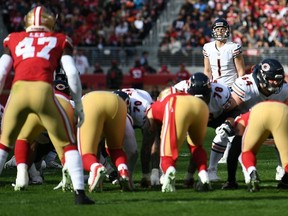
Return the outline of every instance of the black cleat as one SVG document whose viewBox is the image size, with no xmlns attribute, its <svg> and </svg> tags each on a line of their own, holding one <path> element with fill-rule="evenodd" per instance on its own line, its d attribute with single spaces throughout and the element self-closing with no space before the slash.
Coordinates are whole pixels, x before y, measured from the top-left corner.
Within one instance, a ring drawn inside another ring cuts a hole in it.
<svg viewBox="0 0 288 216">
<path fill-rule="evenodd" d="M 195 181 L 193 177 L 192 178 L 188 178 L 184 180 L 183 185 L 185 188 L 194 188 L 195 184 L 194 186 L 195 182 Z"/>
<path fill-rule="evenodd" d="M 78 190 L 76 191 L 75 192 L 75 204 L 78 205 L 88 205 L 95 204 L 95 202 L 86 196 L 85 192 L 83 191 L 85 190 Z"/>
<path fill-rule="evenodd" d="M 234 190 L 238 189 L 238 183 L 235 181 L 231 182 L 233 181 L 230 182 L 228 181 L 224 183 L 222 187 L 222 190 Z"/>
<path fill-rule="evenodd" d="M 260 191 L 260 185 L 259 187 L 260 180 L 258 174 L 256 170 L 255 170 L 251 172 L 250 177 L 250 182 L 248 184 L 248 191 L 251 192 L 256 192 Z"/>
<path fill-rule="evenodd" d="M 280 182 L 278 183 L 277 188 L 280 189 L 288 189 L 288 173 L 285 173 Z"/>
</svg>

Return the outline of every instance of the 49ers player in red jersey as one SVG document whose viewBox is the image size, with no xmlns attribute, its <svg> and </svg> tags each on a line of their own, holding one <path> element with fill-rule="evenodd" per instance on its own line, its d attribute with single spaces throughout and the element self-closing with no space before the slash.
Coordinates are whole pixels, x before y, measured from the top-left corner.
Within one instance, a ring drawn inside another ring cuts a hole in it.
<svg viewBox="0 0 288 216">
<path fill-rule="evenodd" d="M 67 115 L 64 110 L 54 96 L 53 85 L 52 86 L 54 73 L 60 62 L 67 76 L 68 82 L 75 105 L 75 116 L 79 119 L 78 126 L 82 124 L 84 120 L 84 116 L 81 99 L 82 93 L 82 89 L 80 79 L 72 57 L 73 51 L 72 41 L 65 34 L 53 32 L 56 19 L 52 12 L 42 6 L 38 6 L 29 11 L 25 18 L 25 27 L 26 31 L 12 33 L 4 39 L 4 52 L 0 59 L 0 86 L 3 87 L 6 75 L 14 68 L 15 74 L 9 98 L 6 105 L 6 110 L 3 117 L 3 124 L 0 145 L 0 173 L 1 173 L 9 152 L 14 145 L 17 138 L 29 114 L 32 113 L 37 115 L 47 130 L 52 142 L 56 146 L 64 148 L 65 163 L 71 176 L 72 181 L 75 192 L 75 204 L 95 204 L 85 195 L 84 188 L 83 168 L 80 155 L 77 149 L 76 140 Z M 17 176 L 14 190 L 20 190 L 28 186 L 28 180 L 27 161 L 20 159 L 17 162 Z M 19 149 L 28 152 L 29 146 L 26 141 Z"/>
<path fill-rule="evenodd" d="M 160 154 L 161 159 L 160 166 L 164 174 L 160 181 L 162 185 L 162 192 L 175 192 L 176 164 L 178 157 L 178 153 L 186 138 L 195 163 L 198 169 L 198 175 L 200 179 L 196 188 L 198 190 L 210 190 L 210 185 L 207 170 L 207 154 L 203 146 L 209 115 L 208 107 L 202 99 L 189 95 L 188 93 L 177 93 L 171 94 L 153 103 L 147 113 L 147 117 L 149 120 L 151 126 L 151 130 L 155 129 L 158 124 L 162 125 L 161 133 Z"/>
</svg>

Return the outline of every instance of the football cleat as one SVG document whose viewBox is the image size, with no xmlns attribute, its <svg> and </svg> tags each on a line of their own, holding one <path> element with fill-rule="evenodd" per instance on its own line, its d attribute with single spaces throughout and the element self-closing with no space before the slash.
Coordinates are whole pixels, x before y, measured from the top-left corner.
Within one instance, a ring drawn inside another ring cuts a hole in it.
<svg viewBox="0 0 288 216">
<path fill-rule="evenodd" d="M 75 204 L 80 205 L 88 205 L 95 204 L 95 202 L 86 196 L 85 192 L 83 191 L 85 190 L 76 190 L 75 193 Z"/>
<path fill-rule="evenodd" d="M 238 183 L 236 181 L 232 182 L 227 181 L 227 182 L 224 183 L 222 187 L 222 190 L 234 190 L 238 189 Z"/>
<path fill-rule="evenodd" d="M 89 174 L 88 184 L 89 186 L 89 192 L 92 192 L 95 188 L 96 187 L 101 189 L 99 190 L 102 190 L 102 186 L 103 180 L 106 175 L 106 171 L 105 167 L 101 164 L 97 164 Z"/>
<path fill-rule="evenodd" d="M 110 182 L 114 185 L 118 184 L 119 182 L 118 172 L 116 170 L 112 171 L 109 175 L 107 173 L 107 176 L 106 176 Z"/>
<path fill-rule="evenodd" d="M 176 169 L 172 166 L 171 166 L 166 170 L 166 174 L 165 172 L 163 179 L 161 180 L 162 184 L 162 192 L 176 192 L 175 185 L 176 173 Z"/>
<path fill-rule="evenodd" d="M 23 190 L 27 188 L 29 183 L 29 177 L 27 169 L 27 166 L 26 168 L 20 167 L 18 165 L 17 169 L 17 173 L 16 182 L 14 186 L 14 190 L 17 191 Z"/>
<path fill-rule="evenodd" d="M 211 191 L 212 189 L 212 187 L 210 183 L 208 182 L 202 183 L 202 182 L 200 179 L 195 185 L 194 189 L 196 189 L 194 190 L 200 192 L 204 192 Z"/>
<path fill-rule="evenodd" d="M 285 170 L 280 166 L 277 166 L 276 170 L 275 179 L 275 180 L 280 181 L 284 175 L 285 174 Z"/>
<path fill-rule="evenodd" d="M 248 184 L 248 191 L 251 192 L 256 192 L 260 191 L 260 185 L 259 187 L 260 180 L 258 174 L 256 170 L 253 170 L 250 175 L 250 182 Z"/>
<path fill-rule="evenodd" d="M 122 191 L 130 191 L 132 190 L 132 186 L 131 184 L 128 170 L 124 168 L 123 168 L 119 170 L 119 181 L 121 188 Z"/>
<path fill-rule="evenodd" d="M 142 188 L 147 188 L 151 187 L 151 180 L 147 179 L 149 178 L 143 177 L 142 178 L 140 182 L 141 189 Z"/>
<path fill-rule="evenodd" d="M 288 189 L 288 173 L 285 173 L 281 179 L 282 180 L 278 183 L 277 188 L 280 189 Z"/>
<path fill-rule="evenodd" d="M 183 183 L 183 186 L 186 188 L 193 188 L 195 183 L 195 181 L 194 177 L 190 177 L 192 178 L 186 178 Z"/>
</svg>

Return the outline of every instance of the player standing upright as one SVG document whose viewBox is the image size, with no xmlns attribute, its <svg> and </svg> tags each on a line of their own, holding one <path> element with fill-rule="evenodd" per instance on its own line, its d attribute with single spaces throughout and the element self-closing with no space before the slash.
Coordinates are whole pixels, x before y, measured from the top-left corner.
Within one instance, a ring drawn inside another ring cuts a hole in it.
<svg viewBox="0 0 288 216">
<path fill-rule="evenodd" d="M 226 85 L 231 86 L 234 82 L 236 78 L 244 75 L 245 73 L 244 61 L 241 48 L 241 45 L 234 42 L 228 41 L 230 34 L 230 27 L 226 20 L 222 18 L 218 18 L 220 19 L 216 19 L 212 27 L 212 36 L 215 40 L 211 42 L 204 44 L 203 48 L 204 62 L 204 73 L 208 76 L 210 80 Z"/>
<path fill-rule="evenodd" d="M 203 48 L 204 62 L 204 72 L 209 78 L 212 82 L 216 82 L 231 87 L 234 82 L 236 78 L 245 75 L 245 66 L 243 57 L 241 48 L 242 49 L 241 45 L 231 41 L 228 41 L 230 34 L 231 29 L 227 21 L 223 18 L 219 18 L 214 21 L 212 28 L 212 36 L 215 40 L 208 43 L 204 44 Z M 214 158 L 222 157 L 222 149 L 220 152 L 217 150 L 217 146 L 222 146 L 221 141 L 215 145 L 212 145 L 211 149 L 210 158 L 214 161 L 210 161 L 209 176 L 217 181 L 218 177 L 216 173 L 217 172 L 213 167 L 217 167 L 219 159 L 212 159 Z M 230 143 L 228 145 L 227 151 L 229 149 Z"/>
<path fill-rule="evenodd" d="M 84 181 L 82 163 L 77 147 L 75 138 L 67 116 L 60 104 L 55 98 L 52 84 L 54 72 L 61 62 L 63 68 L 66 72 L 70 89 L 75 105 L 75 114 L 79 119 L 78 126 L 80 126 L 84 120 L 84 116 L 81 99 L 82 89 L 80 79 L 72 57 L 73 49 L 71 40 L 65 34 L 53 32 L 56 19 L 53 13 L 41 6 L 37 6 L 28 12 L 25 18 L 25 32 L 11 33 L 4 41 L 4 53 L 0 60 L 0 86 L 3 87 L 6 76 L 14 66 L 15 73 L 9 99 L 6 105 L 6 110 L 3 117 L 3 124 L 0 145 L 0 173 L 1 173 L 9 152 L 14 145 L 17 138 L 29 114 L 33 113 L 37 115 L 47 130 L 52 142 L 63 148 L 64 152 L 65 161 L 72 180 L 75 193 L 75 204 L 93 204 L 94 202 L 85 195 L 84 188 Z M 19 190 L 28 186 L 28 175 L 27 164 L 23 163 L 17 164 L 17 175 L 15 189 Z M 22 145 L 22 151 L 28 151 L 29 145 Z"/>
</svg>

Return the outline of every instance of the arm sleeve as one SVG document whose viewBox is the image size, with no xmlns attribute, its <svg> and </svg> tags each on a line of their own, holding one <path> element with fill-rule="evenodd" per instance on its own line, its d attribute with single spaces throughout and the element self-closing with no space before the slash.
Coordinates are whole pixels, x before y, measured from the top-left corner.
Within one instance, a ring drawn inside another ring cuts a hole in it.
<svg viewBox="0 0 288 216">
<path fill-rule="evenodd" d="M 61 63 L 63 68 L 66 73 L 67 78 L 70 89 L 71 95 L 75 103 L 76 104 L 80 102 L 81 102 L 82 92 L 82 88 L 78 70 L 77 69 L 75 65 L 75 63 L 71 55 L 63 55 L 61 59 Z"/>
<path fill-rule="evenodd" d="M 2 92 L 5 82 L 6 78 L 8 74 L 11 70 L 13 65 L 13 61 L 11 56 L 7 54 L 3 54 L 1 58 L 0 59 L 0 93 Z"/>
</svg>

